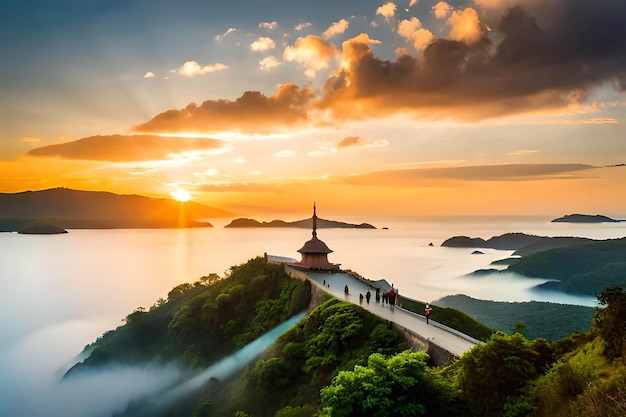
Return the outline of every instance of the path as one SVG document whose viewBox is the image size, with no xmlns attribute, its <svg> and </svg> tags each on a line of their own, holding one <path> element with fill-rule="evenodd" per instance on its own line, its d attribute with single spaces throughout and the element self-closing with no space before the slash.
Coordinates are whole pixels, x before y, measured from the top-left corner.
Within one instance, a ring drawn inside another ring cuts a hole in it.
<svg viewBox="0 0 626 417">
<path fill-rule="evenodd" d="M 427 325 L 424 316 L 413 313 L 396 306 L 392 311 L 388 304 L 383 304 L 375 301 L 375 290 L 370 286 L 346 273 L 333 273 L 335 274 L 313 272 L 291 269 L 305 274 L 313 284 L 336 297 L 359 305 L 376 315 L 399 325 L 425 338 L 456 356 L 459 356 L 481 342 L 467 335 L 436 322 L 431 318 Z M 365 299 L 360 303 L 359 293 L 365 295 L 369 288 L 373 296 L 368 304 Z M 345 284 L 349 289 L 349 294 L 345 296 L 344 291 Z"/>
</svg>

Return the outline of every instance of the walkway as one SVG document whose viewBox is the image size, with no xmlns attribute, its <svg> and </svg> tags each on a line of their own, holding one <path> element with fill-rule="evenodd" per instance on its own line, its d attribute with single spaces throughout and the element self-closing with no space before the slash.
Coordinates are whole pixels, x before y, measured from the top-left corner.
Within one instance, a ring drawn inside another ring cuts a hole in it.
<svg viewBox="0 0 626 417">
<path fill-rule="evenodd" d="M 320 273 L 288 268 L 292 271 L 304 273 L 313 284 L 336 297 L 359 305 L 376 315 L 399 325 L 443 348 L 455 356 L 459 356 L 481 342 L 456 330 L 438 323 L 431 319 L 427 325 L 424 317 L 396 306 L 392 311 L 388 304 L 383 304 L 375 301 L 375 289 L 364 282 L 357 279 L 346 273 Z M 360 303 L 359 293 L 365 295 L 368 289 L 372 292 L 372 296 L 369 304 L 365 299 Z M 349 292 L 348 296 L 344 294 L 344 288 L 348 284 Z M 403 289 L 399 288 L 400 294 Z"/>
</svg>

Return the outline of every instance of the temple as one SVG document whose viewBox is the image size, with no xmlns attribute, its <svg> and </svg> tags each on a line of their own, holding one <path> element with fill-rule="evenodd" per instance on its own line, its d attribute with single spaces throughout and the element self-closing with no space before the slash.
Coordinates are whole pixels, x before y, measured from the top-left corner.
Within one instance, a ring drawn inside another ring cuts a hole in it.
<svg viewBox="0 0 626 417">
<path fill-rule="evenodd" d="M 316 207 L 314 203 L 313 209 L 312 226 L 312 238 L 304 244 L 302 248 L 297 251 L 303 256 L 300 261 L 295 263 L 294 266 L 304 269 L 327 271 L 340 271 L 340 264 L 333 264 L 328 261 L 328 254 L 333 252 L 326 244 L 317 237 L 317 222 Z"/>
</svg>

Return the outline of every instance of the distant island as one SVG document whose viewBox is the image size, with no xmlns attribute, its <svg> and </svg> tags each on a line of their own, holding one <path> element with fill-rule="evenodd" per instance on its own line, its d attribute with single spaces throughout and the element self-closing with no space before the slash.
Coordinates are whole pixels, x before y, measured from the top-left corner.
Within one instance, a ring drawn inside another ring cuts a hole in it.
<svg viewBox="0 0 626 417">
<path fill-rule="evenodd" d="M 46 222 L 40 222 L 23 228 L 17 231 L 20 234 L 40 234 L 44 235 L 59 234 L 63 234 L 68 233 L 68 231 L 53 224 Z"/>
<path fill-rule="evenodd" d="M 136 195 L 121 195 L 108 192 L 75 190 L 64 188 L 55 188 L 46 190 L 12 193 L 0 193 L 0 232 L 16 232 L 37 224 L 45 219 L 61 229 L 105 229 L 128 228 L 167 228 L 190 227 L 213 227 L 210 223 L 204 219 L 220 217 L 233 217 L 233 213 L 193 202 L 180 203 L 170 199 L 159 199 Z"/>
<path fill-rule="evenodd" d="M 572 215 L 567 215 L 551 220 L 551 222 L 577 223 L 614 223 L 624 221 L 622 220 L 618 220 L 602 215 L 570 214 Z"/>
<path fill-rule="evenodd" d="M 543 251 L 554 248 L 572 246 L 594 242 L 594 239 L 574 237 L 552 237 L 531 235 L 523 233 L 507 233 L 502 235 L 492 237 L 486 240 L 482 238 L 462 236 L 455 236 L 444 241 L 441 245 L 443 247 L 468 248 L 481 248 L 503 250 L 511 250 L 516 251 L 512 254 L 523 256 Z"/>
<path fill-rule="evenodd" d="M 287 222 L 282 220 L 274 220 L 270 222 L 260 222 L 256 220 L 247 218 L 239 218 L 234 220 L 224 227 L 227 228 L 301 228 L 312 229 L 312 218 L 305 219 L 291 222 Z M 370 229 L 376 229 L 376 227 L 368 223 L 354 224 L 317 218 L 317 228 L 347 228 Z"/>
</svg>

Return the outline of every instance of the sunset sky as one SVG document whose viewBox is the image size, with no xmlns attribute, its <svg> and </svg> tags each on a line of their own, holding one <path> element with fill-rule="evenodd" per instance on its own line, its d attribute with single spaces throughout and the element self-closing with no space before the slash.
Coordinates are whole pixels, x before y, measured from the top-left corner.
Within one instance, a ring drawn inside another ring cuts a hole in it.
<svg viewBox="0 0 626 417">
<path fill-rule="evenodd" d="M 272 218 L 274 213 L 308 214 L 314 200 L 326 213 L 403 215 L 492 214 L 561 215 L 571 213 L 626 215 L 626 93 L 626 0 L 484 0 L 454 1 L 410 0 L 394 1 L 176 0 L 0 0 L 0 193 L 63 187 L 167 198 L 178 190 L 188 190 L 194 201 L 247 215 Z"/>
</svg>

